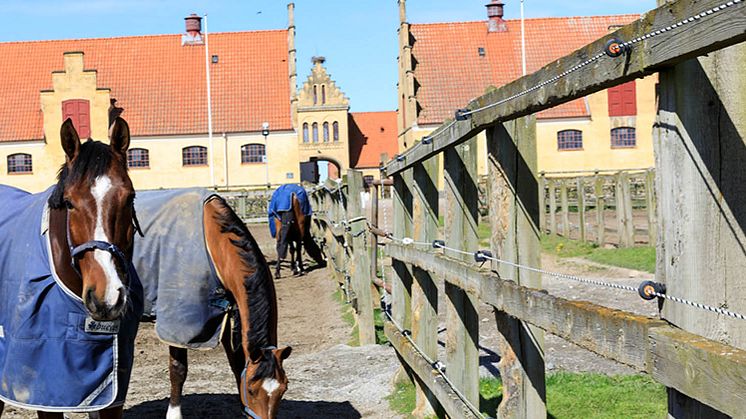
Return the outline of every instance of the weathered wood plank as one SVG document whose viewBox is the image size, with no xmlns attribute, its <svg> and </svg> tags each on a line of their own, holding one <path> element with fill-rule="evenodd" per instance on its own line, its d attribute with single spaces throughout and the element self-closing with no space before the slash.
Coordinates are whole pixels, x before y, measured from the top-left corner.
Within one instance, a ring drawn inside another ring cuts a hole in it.
<svg viewBox="0 0 746 419">
<path fill-rule="evenodd" d="M 547 230 L 546 215 L 547 211 L 546 206 L 546 198 L 547 180 L 544 174 L 541 173 L 538 180 L 539 184 L 538 188 L 539 192 L 539 210 L 540 208 L 539 217 L 539 224 L 538 226 L 540 231 L 543 232 Z"/>
<path fill-rule="evenodd" d="M 498 257 L 531 266 L 540 266 L 539 226 L 539 193 L 536 166 L 536 117 L 530 116 L 507 122 L 496 126 L 486 134 L 490 175 L 499 199 L 491 209 L 491 249 Z M 497 351 L 502 358 L 498 366 L 503 382 L 503 399 L 498 409 L 497 417 L 546 417 L 543 348 L 543 332 L 519 321 L 503 312 L 496 312 L 495 316 L 500 334 Z M 541 288 L 541 276 L 534 273 L 492 264 L 503 278 L 511 278 L 522 284 L 537 288 Z"/>
<path fill-rule="evenodd" d="M 555 189 L 556 181 L 553 179 L 549 179 L 549 187 L 548 185 L 549 193 L 549 230 L 550 234 L 555 235 L 557 234 L 556 221 L 556 187 Z"/>
<path fill-rule="evenodd" d="M 415 266 L 412 271 L 414 278 L 411 297 L 412 311 L 412 337 L 419 347 L 425 354 L 433 359 L 437 358 L 438 302 L 438 290 L 432 274 Z M 438 160 L 434 158 L 413 167 L 413 219 L 417 220 L 413 227 L 413 238 L 418 241 L 425 242 L 431 242 L 438 237 L 438 192 L 437 188 Z M 440 410 L 437 400 L 432 393 L 418 385 L 417 398 L 417 407 L 414 414 L 425 416 L 430 415 Z"/>
<path fill-rule="evenodd" d="M 594 181 L 594 192 L 596 199 L 596 221 L 597 225 L 596 230 L 596 242 L 599 246 L 603 246 L 605 243 L 605 209 L 606 203 L 604 191 L 604 177 L 597 174 Z"/>
<path fill-rule="evenodd" d="M 586 242 L 586 236 L 585 213 L 586 215 L 585 206 L 585 183 L 583 177 L 578 177 L 576 182 L 577 196 L 577 204 L 579 219 L 579 233 L 581 242 Z"/>
<path fill-rule="evenodd" d="M 657 242 L 657 203 L 655 187 L 655 171 L 651 169 L 646 171 L 645 176 L 646 207 L 647 214 L 648 234 L 648 245 L 655 246 Z"/>
<path fill-rule="evenodd" d="M 741 3 L 714 14 L 636 44 L 627 56 L 615 59 L 604 57 L 578 71 L 573 72 L 547 87 L 538 89 L 474 115 L 466 120 L 460 121 L 432 136 L 432 144 L 411 149 L 399 160 L 393 160 L 386 164 L 386 171 L 390 175 L 433 156 L 446 148 L 463 142 L 489 126 L 499 122 L 538 112 L 637 78 L 641 78 L 659 70 L 746 40 L 746 7 Z M 467 109 L 475 109 L 502 101 L 563 73 L 603 51 L 606 43 L 612 37 L 630 40 L 654 30 L 661 29 L 724 3 L 723 0 L 679 0 L 650 11 L 640 19 L 571 53 L 545 66 L 537 72 L 525 76 L 480 97 L 468 104 Z"/>
<path fill-rule="evenodd" d="M 397 237 L 412 237 L 413 226 L 412 209 L 412 171 L 408 170 L 394 176 L 393 199 L 393 234 Z M 392 315 L 395 321 L 404 328 L 411 330 L 411 291 L 413 279 L 411 267 L 400 261 L 392 259 Z"/>
<path fill-rule="evenodd" d="M 569 239 L 570 235 L 569 210 L 567 181 L 563 179 L 559 180 L 560 184 L 560 195 L 562 218 L 562 235 Z"/>
<path fill-rule="evenodd" d="M 617 222 L 617 232 L 619 239 L 619 247 L 630 247 L 634 245 L 634 226 L 632 216 L 631 200 L 629 182 L 629 178 L 625 172 L 619 172 L 615 179 L 616 210 Z"/>
<path fill-rule="evenodd" d="M 477 232 L 479 202 L 477 164 L 477 139 L 475 138 L 459 146 L 446 150 L 444 156 L 445 191 L 446 195 L 445 240 L 447 246 L 459 249 L 476 249 L 479 243 Z M 479 317 L 477 311 L 477 302 L 474 296 L 449 283 L 445 285 L 446 303 L 446 361 L 448 377 L 467 399 L 477 407 L 479 403 Z"/>
<path fill-rule="evenodd" d="M 452 418 L 476 418 L 473 414 L 450 387 L 442 376 L 433 370 L 432 366 L 422 357 L 412 345 L 396 328 L 392 323 L 388 321 L 384 323 L 384 332 L 402 360 L 406 362 L 408 367 L 418 376 L 419 382 L 423 383 L 432 394 L 438 399 L 448 416 Z"/>
<path fill-rule="evenodd" d="M 371 283 L 370 268 L 371 264 L 370 255 L 365 234 L 367 230 L 367 225 L 364 220 L 353 223 L 350 227 L 351 254 L 348 261 L 356 302 L 356 307 L 360 344 L 367 345 L 376 343 Z M 362 172 L 348 168 L 347 181 L 348 186 L 347 207 L 347 219 L 352 220 L 363 216 L 361 194 L 364 188 Z"/>
</svg>

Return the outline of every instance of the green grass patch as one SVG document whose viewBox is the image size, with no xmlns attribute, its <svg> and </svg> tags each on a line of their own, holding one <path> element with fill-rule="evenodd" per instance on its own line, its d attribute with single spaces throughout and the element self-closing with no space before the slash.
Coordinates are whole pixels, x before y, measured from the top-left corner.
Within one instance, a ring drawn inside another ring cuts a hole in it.
<svg viewBox="0 0 746 419">
<path fill-rule="evenodd" d="M 390 342 L 385 335 L 384 330 L 384 318 L 382 312 L 380 308 L 376 308 L 374 311 L 374 319 L 376 339 L 377 344 L 387 344 Z"/>
<path fill-rule="evenodd" d="M 656 249 L 651 246 L 639 246 L 628 248 L 605 249 L 591 243 L 583 243 L 579 241 L 564 238 L 554 235 L 542 235 L 541 242 L 542 250 L 547 253 L 551 253 L 560 257 L 581 257 L 594 262 L 609 265 L 653 273 L 655 272 L 656 258 Z"/>
<path fill-rule="evenodd" d="M 348 341 L 348 346 L 360 346 L 359 337 L 359 329 L 354 314 L 352 306 L 346 303 L 343 290 L 340 288 L 335 291 L 333 295 L 334 300 L 338 302 L 341 305 L 342 313 L 341 317 L 344 323 L 351 327 L 350 337 Z"/>
<path fill-rule="evenodd" d="M 638 375 L 608 376 L 601 374 L 556 372 L 548 375 L 546 380 L 548 417 L 558 419 L 579 419 L 596 418 L 601 419 L 624 418 L 636 419 L 665 418 L 667 410 L 667 400 L 664 386 L 657 383 L 648 376 Z M 484 379 L 480 379 L 480 412 L 494 417 L 502 397 L 502 385 L 499 379 Z M 391 409 L 401 414 L 408 415 L 415 407 L 415 389 L 413 384 L 407 382 L 398 384 L 388 399 Z"/>
</svg>

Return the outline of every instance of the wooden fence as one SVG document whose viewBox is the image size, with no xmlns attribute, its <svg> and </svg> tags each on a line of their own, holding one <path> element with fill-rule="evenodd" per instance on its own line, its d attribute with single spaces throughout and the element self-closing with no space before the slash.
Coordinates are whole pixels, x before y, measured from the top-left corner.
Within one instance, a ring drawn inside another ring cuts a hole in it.
<svg viewBox="0 0 746 419">
<path fill-rule="evenodd" d="M 540 224 L 542 231 L 580 240 L 593 242 L 599 245 L 610 243 L 623 247 L 629 247 L 640 241 L 655 246 L 656 234 L 656 201 L 654 184 L 655 174 L 654 169 L 612 172 L 576 173 L 572 176 L 566 173 L 540 173 L 539 179 L 540 197 Z M 635 223 L 635 213 L 643 219 Z M 609 216 L 613 216 L 615 220 L 608 226 Z M 613 214 L 607 214 L 607 210 L 613 210 Z"/>
<path fill-rule="evenodd" d="M 455 418 L 479 416 L 478 359 L 479 334 L 478 303 L 492 305 L 501 337 L 496 348 L 504 395 L 497 413 L 499 417 L 536 418 L 547 416 L 543 352 L 544 332 L 554 334 L 600 355 L 649 374 L 668 388 L 670 418 L 742 417 L 746 407 L 746 328 L 743 320 L 705 311 L 698 306 L 660 299 L 662 321 L 587 303 L 563 299 L 541 291 L 541 273 L 524 267 L 540 267 L 539 239 L 542 199 L 536 165 L 536 123 L 534 113 L 655 72 L 660 72 L 659 118 L 655 127 L 658 246 L 657 280 L 666 284 L 668 295 L 742 311 L 746 308 L 742 275 L 746 260 L 746 212 L 743 208 L 742 179 L 746 178 L 744 135 L 746 128 L 742 93 L 746 82 L 744 63 L 746 32 L 746 7 L 742 1 L 682 0 L 667 3 L 660 0 L 661 6 L 640 19 L 530 74 L 472 101 L 432 135 L 384 166 L 394 185 L 394 227 L 386 252 L 392 257 L 391 309 L 385 332 L 417 386 L 417 413 L 433 412 Z M 479 268 L 477 231 L 479 207 L 475 135 L 486 129 L 487 135 L 491 267 Z M 343 255 L 358 227 L 343 232 L 328 220 L 320 220 L 321 233 L 334 236 L 329 251 L 338 264 L 356 262 Z M 317 205 L 349 220 L 358 213 L 353 207 L 354 191 L 348 191 L 348 203 L 328 209 L 337 189 L 328 186 Z M 444 234 L 438 228 L 437 156 L 443 154 L 446 202 Z M 617 59 L 600 54 L 612 36 L 634 44 Z M 438 314 L 446 312 L 445 360 L 438 360 Z M 370 278 L 360 277 L 347 287 L 355 293 L 369 288 Z M 438 239 L 436 247 L 468 250 L 464 253 L 427 247 Z M 445 289 L 445 307 L 438 306 L 439 289 Z"/>
</svg>

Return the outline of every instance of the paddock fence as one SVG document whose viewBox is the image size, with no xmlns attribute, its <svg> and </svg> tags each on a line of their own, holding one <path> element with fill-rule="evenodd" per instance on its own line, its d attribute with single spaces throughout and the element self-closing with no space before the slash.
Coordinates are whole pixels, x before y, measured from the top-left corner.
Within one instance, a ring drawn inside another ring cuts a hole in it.
<svg viewBox="0 0 746 419">
<path fill-rule="evenodd" d="M 746 240 L 741 185 L 746 175 L 744 137 L 746 129 L 740 86 L 746 86 L 743 57 L 746 53 L 746 8 L 743 1 L 685 0 L 661 2 L 659 7 L 645 14 L 642 18 L 530 74 L 473 100 L 428 137 L 384 165 L 385 175 L 393 181 L 393 230 L 368 229 L 380 237 L 391 260 L 390 303 L 386 311 L 385 333 L 417 387 L 417 413 L 456 418 L 485 417 L 480 411 L 478 360 L 480 342 L 478 307 L 481 302 L 493 307 L 500 338 L 496 349 L 504 393 L 497 411 L 486 416 L 529 418 L 547 417 L 543 334 L 549 333 L 650 376 L 668 388 L 670 418 L 742 417 L 746 404 L 746 315 L 746 293 L 738 266 L 746 266 Z M 536 163 L 536 112 L 656 72 L 660 73 L 658 121 L 654 127 L 656 170 L 653 176 L 657 199 L 656 220 L 658 260 L 656 281 L 632 287 L 542 270 L 539 241 L 545 204 Z M 354 238 L 363 243 L 363 226 L 357 224 L 357 178 L 346 186 L 327 184 L 315 194 L 315 204 L 329 215 L 319 214 L 316 234 L 325 238 L 336 271 L 349 272 L 348 295 L 355 294 L 362 314 L 373 302 L 362 296 L 371 287 L 371 270 L 357 265 Z M 649 318 L 587 302 L 560 298 L 542 290 L 542 275 L 621 290 L 657 300 L 661 319 Z M 477 232 L 480 216 L 476 135 L 486 130 L 489 173 L 486 192 L 491 233 L 489 249 L 480 249 Z M 439 229 L 438 156 L 443 155 L 445 199 L 444 229 Z M 445 318 L 445 357 L 438 356 L 439 314 Z M 439 290 L 445 290 L 444 306 L 439 306 Z"/>
</svg>

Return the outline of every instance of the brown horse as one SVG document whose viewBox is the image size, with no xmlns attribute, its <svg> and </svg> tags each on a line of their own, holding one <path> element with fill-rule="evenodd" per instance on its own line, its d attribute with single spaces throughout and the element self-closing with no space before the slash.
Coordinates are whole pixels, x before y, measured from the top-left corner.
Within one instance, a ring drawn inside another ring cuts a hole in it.
<svg viewBox="0 0 746 419">
<path fill-rule="evenodd" d="M 127 172 L 126 153 L 130 141 L 129 128 L 124 120 L 117 118 L 111 130 L 110 145 L 92 140 L 82 143 L 69 118 L 61 126 L 61 144 L 66 156 L 66 161 L 61 168 L 57 185 L 48 197 L 49 210 L 48 215 L 48 242 L 51 255 L 50 277 L 55 277 L 56 284 L 50 280 L 52 288 L 62 285 L 65 292 L 74 296 L 91 318 L 100 324 L 119 319 L 125 322 L 124 313 L 131 308 L 131 298 L 140 300 L 141 296 L 128 294 L 132 270 L 128 271 L 136 225 L 133 204 L 135 192 Z M 100 418 L 122 418 L 122 404 L 100 411 Z M 63 419 L 62 412 L 50 413 L 39 411 L 38 418 Z M 0 246 L 3 240 L 12 240 L 12 237 L 0 237 Z M 0 401 L 0 417 L 5 405 Z M 83 360 L 70 360 L 83 364 Z M 120 344 L 125 344 L 120 337 Z"/>
<path fill-rule="evenodd" d="M 244 413 L 254 419 L 275 419 L 281 399 L 287 388 L 288 380 L 282 364 L 292 351 L 290 347 L 277 349 L 277 304 L 274 284 L 266 260 L 248 229 L 223 198 L 201 188 L 159 191 L 144 191 L 139 194 L 136 206 L 145 237 L 136 239 L 134 261 L 145 287 L 146 313 L 155 316 L 157 334 L 161 340 L 169 344 L 169 368 L 171 391 L 167 419 L 180 419 L 182 391 L 188 370 L 188 348 L 209 349 L 222 342 L 237 384 Z M 198 218 L 201 225 L 193 225 Z M 151 288 L 158 295 L 150 295 Z M 151 299 L 153 308 L 148 310 Z"/>
<path fill-rule="evenodd" d="M 289 248 L 291 259 L 291 269 L 297 275 L 303 275 L 305 272 L 302 256 L 302 250 L 304 246 L 306 251 L 320 267 L 325 267 L 326 263 L 317 244 L 314 241 L 310 232 L 311 216 L 304 214 L 301 203 L 296 195 L 292 194 L 291 202 L 292 202 L 291 210 L 278 212 L 274 219 L 276 233 L 276 239 L 277 261 L 275 273 L 275 278 L 280 278 L 281 264 L 284 260 Z"/>
</svg>

